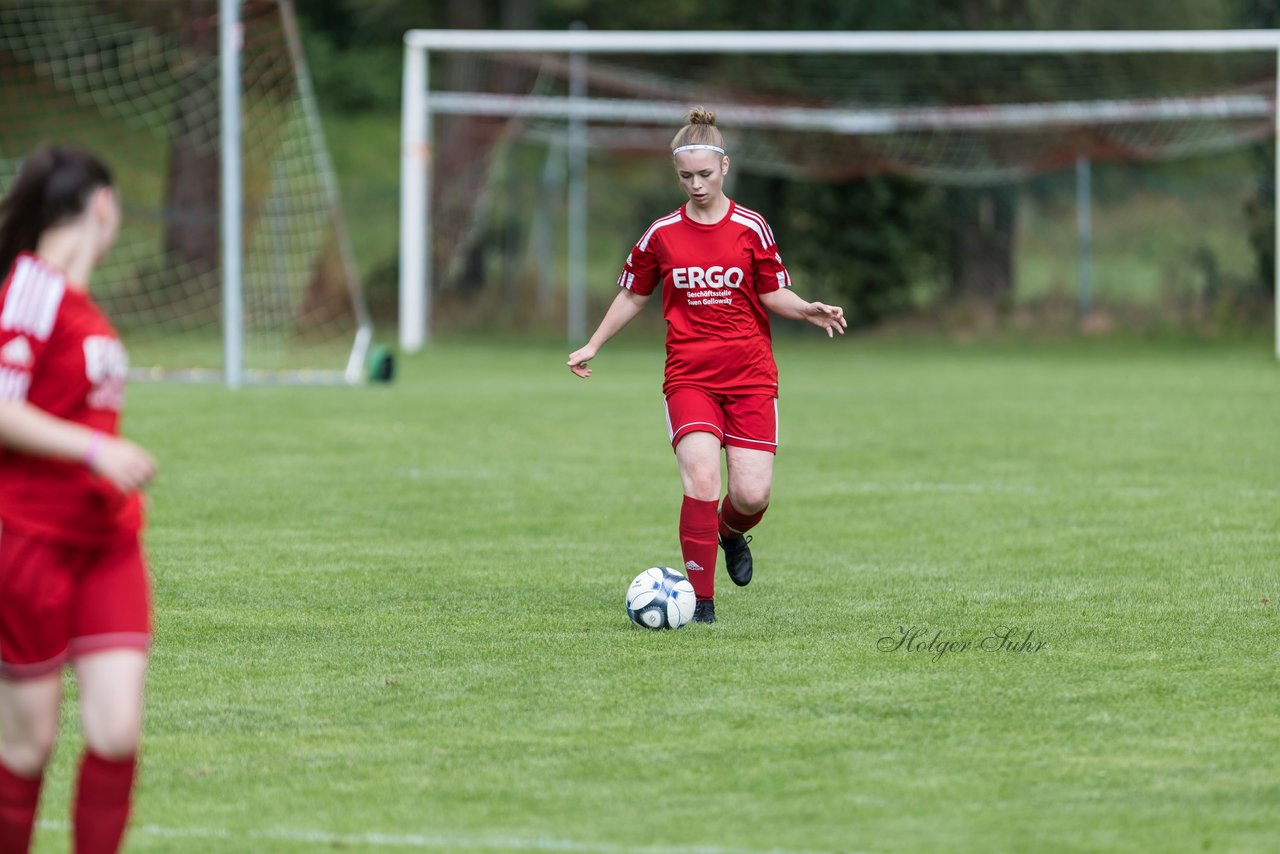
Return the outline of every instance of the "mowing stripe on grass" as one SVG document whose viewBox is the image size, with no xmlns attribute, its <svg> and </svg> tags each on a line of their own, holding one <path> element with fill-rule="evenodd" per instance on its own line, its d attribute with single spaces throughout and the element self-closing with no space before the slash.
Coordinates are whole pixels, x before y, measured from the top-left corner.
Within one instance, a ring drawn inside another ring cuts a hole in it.
<svg viewBox="0 0 1280 854">
<path fill-rule="evenodd" d="M 789 849 L 750 849 L 716 846 L 660 846 L 581 842 L 553 838 L 487 837 L 416 834 L 397 834 L 373 832 L 345 834 L 314 830 L 284 829 L 237 832 L 221 828 L 197 827 L 165 827 L 152 824 L 132 826 L 128 831 L 130 835 L 180 839 L 223 839 L 229 841 L 263 840 L 331 845 L 359 845 L 370 847 L 433 849 L 487 849 L 564 852 L 597 852 L 601 854 L 825 854 L 829 853 Z M 59 833 L 68 833 L 70 828 L 67 822 L 40 821 L 39 829 Z M 848 854 L 868 854 L 864 852 L 848 852 Z"/>
</svg>

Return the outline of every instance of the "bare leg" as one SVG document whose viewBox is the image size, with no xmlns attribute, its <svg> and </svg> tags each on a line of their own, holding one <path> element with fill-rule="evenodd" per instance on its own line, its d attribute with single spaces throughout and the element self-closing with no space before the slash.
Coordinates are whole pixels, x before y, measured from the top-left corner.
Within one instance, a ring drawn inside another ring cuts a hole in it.
<svg viewBox="0 0 1280 854">
<path fill-rule="evenodd" d="M 106 759 L 123 759 L 137 752 L 141 728 L 143 696 L 147 659 L 145 652 L 124 649 L 104 651 L 79 658 L 75 663 L 75 671 L 80 690 L 82 722 L 86 744 L 91 751 Z"/>
<path fill-rule="evenodd" d="M 75 849 L 79 854 L 117 854 L 129 817 L 141 727 L 143 694 L 147 659 L 145 652 L 134 650 L 109 650 L 86 656 L 76 662 L 76 675 L 81 687 L 82 719 L 87 749 L 81 763 L 73 809 Z"/>
<path fill-rule="evenodd" d="M 720 497 L 721 482 L 720 477 L 720 440 L 716 435 L 706 432 L 689 432 L 682 437 L 676 448 L 676 453 L 684 494 L 701 501 L 718 501 Z"/>
<path fill-rule="evenodd" d="M 758 513 L 767 507 L 770 500 L 773 472 L 774 454 L 768 451 L 730 446 L 726 449 L 728 467 L 728 496 L 733 506 L 740 512 L 748 515 Z"/>
<path fill-rule="evenodd" d="M 56 672 L 31 680 L 0 680 L 0 851 L 24 854 L 29 850 L 45 768 L 49 760 L 57 734 L 61 693 L 61 672 Z"/>
<path fill-rule="evenodd" d="M 754 564 L 746 533 L 758 523 L 770 501 L 774 455 L 767 451 L 730 446 L 726 449 L 728 460 L 728 492 L 720 510 L 719 527 L 720 543 L 724 550 L 726 569 L 732 581 L 739 586 L 745 586 L 752 581 Z"/>
<path fill-rule="evenodd" d="M 0 680 L 0 760 L 12 773 L 32 779 L 41 775 L 50 758 L 56 739 L 59 723 L 59 709 L 62 693 L 61 672 L 56 672 L 43 677 L 27 680 Z"/>
</svg>

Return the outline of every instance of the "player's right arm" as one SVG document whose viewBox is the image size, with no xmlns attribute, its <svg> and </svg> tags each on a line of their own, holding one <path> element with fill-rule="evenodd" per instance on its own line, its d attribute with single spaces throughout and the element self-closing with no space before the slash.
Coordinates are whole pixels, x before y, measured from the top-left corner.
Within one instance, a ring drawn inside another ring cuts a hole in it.
<svg viewBox="0 0 1280 854">
<path fill-rule="evenodd" d="M 156 466 L 150 455 L 136 444 L 54 415 L 30 403 L 27 395 L 61 316 L 64 281 L 40 274 L 40 265 L 28 258 L 16 262 L 0 301 L 0 446 L 27 455 L 85 465 L 125 493 L 144 487 L 154 477 Z"/>
<path fill-rule="evenodd" d="M 596 356 L 602 346 L 639 314 L 651 295 L 637 293 L 631 290 L 623 289 L 618 293 L 595 332 L 586 345 L 570 354 L 567 364 L 572 372 L 579 377 L 585 378 L 591 376 L 591 370 L 586 364 Z"/>
<path fill-rule="evenodd" d="M 125 439 L 109 436 L 73 422 L 51 415 L 23 400 L 0 400 L 0 445 L 24 454 L 72 462 L 82 462 L 125 493 L 145 487 L 155 475 L 155 462 L 145 450 Z"/>
<path fill-rule="evenodd" d="M 660 281 L 659 265 L 651 237 L 656 228 L 656 224 L 651 226 L 639 243 L 629 253 L 617 282 L 620 290 L 598 327 L 586 345 L 570 354 L 567 364 L 573 373 L 582 378 L 588 378 L 592 373 L 587 363 L 597 355 L 601 347 L 640 313 Z"/>
</svg>

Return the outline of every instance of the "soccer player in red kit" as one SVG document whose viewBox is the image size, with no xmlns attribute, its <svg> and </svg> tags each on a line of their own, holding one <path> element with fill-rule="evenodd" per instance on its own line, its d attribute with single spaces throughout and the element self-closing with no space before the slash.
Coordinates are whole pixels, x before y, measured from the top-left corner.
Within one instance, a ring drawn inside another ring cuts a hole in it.
<svg viewBox="0 0 1280 854">
<path fill-rule="evenodd" d="M 629 254 L 618 282 L 621 289 L 588 344 L 569 355 L 568 366 L 578 377 L 590 377 L 588 363 L 605 343 L 637 315 L 655 290 L 660 288 L 667 329 L 664 392 L 669 437 L 676 453 L 684 494 L 678 526 L 685 571 L 697 594 L 694 621 L 714 623 L 714 579 L 718 539 L 730 578 L 741 587 L 751 582 L 753 565 L 746 535 L 761 519 L 770 501 L 773 461 L 778 446 L 777 379 L 767 310 L 786 318 L 807 320 L 833 336 L 847 327 L 842 308 L 803 300 L 794 293 L 771 229 L 763 217 L 725 197 L 722 184 L 731 164 L 713 113 L 696 107 L 671 143 L 673 163 L 688 203 L 652 223 Z M 720 503 L 721 447 L 728 463 L 728 490 Z"/>
<path fill-rule="evenodd" d="M 78 685 L 86 750 L 80 764 L 72 806 L 74 850 L 78 854 L 108 854 L 119 850 L 129 813 L 139 740 L 150 624 L 148 580 L 140 543 L 142 508 L 139 492 L 155 475 L 155 462 L 142 448 L 118 436 L 128 358 L 116 334 L 87 291 L 91 273 L 115 240 L 121 216 L 109 171 L 95 156 L 76 149 L 46 146 L 29 153 L 0 210 L 0 390 L 0 853 L 28 852 L 42 780 L 58 732 L 63 665 L 72 664 Z"/>
</svg>

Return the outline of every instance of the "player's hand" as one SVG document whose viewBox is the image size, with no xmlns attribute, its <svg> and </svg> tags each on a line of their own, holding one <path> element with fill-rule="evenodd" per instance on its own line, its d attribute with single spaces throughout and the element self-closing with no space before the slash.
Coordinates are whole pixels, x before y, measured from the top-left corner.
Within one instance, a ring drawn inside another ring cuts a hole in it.
<svg viewBox="0 0 1280 854">
<path fill-rule="evenodd" d="M 156 464 L 151 455 L 139 446 L 125 439 L 115 438 L 106 438 L 94 459 L 91 468 L 97 474 L 105 478 L 123 493 L 129 493 L 143 488 L 152 481 L 156 473 Z"/>
<path fill-rule="evenodd" d="M 591 376 L 592 371 L 586 364 L 597 355 L 598 349 L 589 344 L 570 354 L 567 364 L 571 371 L 579 377 L 584 378 Z"/>
<path fill-rule="evenodd" d="M 834 337 L 835 331 L 844 334 L 847 324 L 842 307 L 836 306 L 830 306 L 817 301 L 807 304 L 804 315 L 807 321 L 825 330 L 829 338 Z"/>
</svg>

